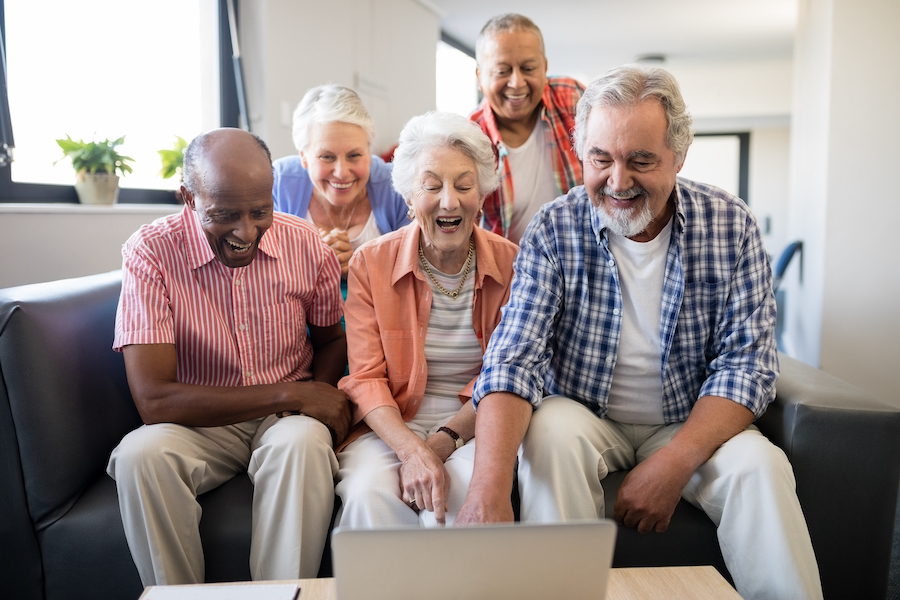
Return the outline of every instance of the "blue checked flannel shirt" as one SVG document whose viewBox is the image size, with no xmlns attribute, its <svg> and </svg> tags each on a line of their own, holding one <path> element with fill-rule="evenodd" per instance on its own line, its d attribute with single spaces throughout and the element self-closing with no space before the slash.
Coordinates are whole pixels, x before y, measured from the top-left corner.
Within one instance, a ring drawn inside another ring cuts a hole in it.
<svg viewBox="0 0 900 600">
<path fill-rule="evenodd" d="M 756 220 L 741 200 L 717 188 L 678 178 L 674 193 L 677 205 L 666 262 L 661 315 L 661 375 L 663 386 L 663 412 L 666 423 L 684 422 L 698 398 L 708 395 L 725 397 L 746 407 L 759 417 L 774 398 L 778 367 L 774 330 L 776 313 L 770 267 Z M 593 207 L 583 185 L 541 208 L 526 230 L 516 259 L 510 299 L 502 312 L 502 319 L 490 340 L 472 398 L 477 402 L 491 392 L 513 392 L 538 407 L 545 395 L 560 394 L 581 402 L 601 418 L 607 417 L 607 402 L 620 340 L 622 302 L 615 260 L 609 250 L 602 213 Z"/>
</svg>

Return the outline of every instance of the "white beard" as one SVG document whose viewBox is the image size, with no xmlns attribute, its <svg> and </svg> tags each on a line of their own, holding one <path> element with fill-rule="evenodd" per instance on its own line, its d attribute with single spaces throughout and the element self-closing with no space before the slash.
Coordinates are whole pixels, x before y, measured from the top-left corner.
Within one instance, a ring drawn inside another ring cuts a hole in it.
<svg viewBox="0 0 900 600">
<path fill-rule="evenodd" d="M 623 237 L 631 238 L 645 231 L 654 218 L 646 194 L 642 194 L 641 205 L 626 209 L 611 207 L 602 201 L 599 208 L 603 213 L 606 226 L 614 233 Z"/>
</svg>

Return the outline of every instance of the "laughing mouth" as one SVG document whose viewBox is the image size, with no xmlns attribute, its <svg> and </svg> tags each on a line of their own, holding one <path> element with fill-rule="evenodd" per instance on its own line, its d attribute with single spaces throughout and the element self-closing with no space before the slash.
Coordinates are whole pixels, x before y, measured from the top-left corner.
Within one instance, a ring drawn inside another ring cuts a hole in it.
<svg viewBox="0 0 900 600">
<path fill-rule="evenodd" d="M 460 225 L 462 221 L 462 217 L 439 217 L 435 220 L 438 226 L 441 230 L 454 229 Z"/>
<path fill-rule="evenodd" d="M 243 244 L 239 244 L 228 240 L 225 240 L 229 247 L 236 253 L 241 254 L 249 251 L 252 246 L 252 243 Z"/>
<path fill-rule="evenodd" d="M 617 192 L 608 187 L 604 187 L 602 191 L 603 195 L 619 201 L 627 201 L 636 200 L 647 196 L 646 191 L 640 188 L 634 188 L 620 192 Z"/>
<path fill-rule="evenodd" d="M 329 185 L 334 188 L 339 190 L 343 190 L 348 189 L 353 185 L 353 182 L 348 182 L 346 183 L 342 182 L 338 182 L 328 181 Z"/>
</svg>

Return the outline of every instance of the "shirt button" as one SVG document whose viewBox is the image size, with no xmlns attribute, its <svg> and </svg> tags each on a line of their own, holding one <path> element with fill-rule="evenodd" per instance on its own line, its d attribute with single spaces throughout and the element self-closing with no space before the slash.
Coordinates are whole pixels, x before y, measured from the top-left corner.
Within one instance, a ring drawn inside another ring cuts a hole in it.
<svg viewBox="0 0 900 600">
<path fill-rule="evenodd" d="M 605 362 L 608 364 L 612 364 L 613 362 L 613 357 L 609 356 L 607 358 L 606 356 Z"/>
<path fill-rule="evenodd" d="M 246 330 L 246 325 L 244 324 L 240 324 L 239 326 L 239 330 L 242 331 Z"/>
<path fill-rule="evenodd" d="M 616 316 L 620 314 L 620 310 L 619 309 L 615 309 L 612 311 L 614 316 L 615 314 Z"/>
<path fill-rule="evenodd" d="M 615 262 L 615 261 L 611 259 L 608 261 L 608 265 L 610 266 L 614 266 Z"/>
<path fill-rule="evenodd" d="M 241 285 L 242 281 L 243 280 L 238 279 L 236 280 L 235 281 L 235 285 Z"/>
</svg>

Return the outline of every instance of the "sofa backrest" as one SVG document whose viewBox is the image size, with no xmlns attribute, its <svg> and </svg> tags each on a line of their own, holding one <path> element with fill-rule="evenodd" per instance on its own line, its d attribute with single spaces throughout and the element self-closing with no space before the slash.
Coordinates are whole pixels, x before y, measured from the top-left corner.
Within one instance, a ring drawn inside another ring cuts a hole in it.
<svg viewBox="0 0 900 600">
<path fill-rule="evenodd" d="M 13 443 L 20 462 L 22 483 L 28 512 L 35 531 L 39 532 L 67 512 L 88 484 L 102 474 L 111 451 L 126 433 L 141 423 L 128 388 L 122 355 L 112 350 L 115 316 L 121 285 L 121 271 L 0 290 L 0 433 L 14 437 L 3 442 L 5 452 Z M 4 475 L 15 476 L 15 460 L 7 454 Z"/>
</svg>

